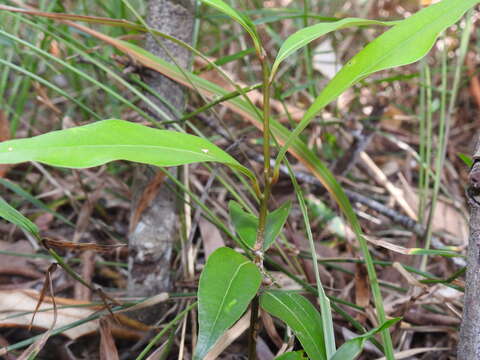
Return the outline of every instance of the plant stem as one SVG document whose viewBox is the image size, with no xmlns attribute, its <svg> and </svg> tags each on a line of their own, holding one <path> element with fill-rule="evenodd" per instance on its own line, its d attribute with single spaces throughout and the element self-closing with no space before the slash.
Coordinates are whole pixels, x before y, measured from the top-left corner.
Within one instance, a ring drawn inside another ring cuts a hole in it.
<svg viewBox="0 0 480 360">
<path fill-rule="evenodd" d="M 271 87 L 269 79 L 270 77 L 270 70 L 265 52 L 258 54 L 262 66 L 263 78 L 263 145 L 264 167 L 263 171 L 264 183 L 263 191 L 260 197 L 259 226 L 258 224 L 256 241 L 254 247 L 254 262 L 263 274 L 264 247 L 266 224 L 268 212 L 268 202 L 270 197 L 272 181 L 270 159 L 270 93 Z M 256 342 L 258 323 L 259 311 L 258 296 L 251 303 L 251 311 L 249 351 L 249 360 L 256 360 Z"/>
<path fill-rule="evenodd" d="M 264 183 L 264 189 L 261 197 L 259 219 L 259 224 L 256 242 L 254 247 L 255 257 L 255 263 L 263 270 L 263 246 L 265 238 L 265 230 L 268 211 L 268 201 L 270 197 L 272 183 L 270 159 L 270 92 L 271 86 L 269 82 L 270 71 L 265 53 L 259 56 L 262 65 L 263 79 L 263 147 L 264 167 L 263 171 Z"/>
<path fill-rule="evenodd" d="M 257 342 L 256 340 L 258 332 L 259 300 L 258 296 L 255 296 L 251 303 L 251 307 L 250 326 L 249 333 L 248 356 L 248 360 L 257 360 L 256 347 Z"/>
</svg>

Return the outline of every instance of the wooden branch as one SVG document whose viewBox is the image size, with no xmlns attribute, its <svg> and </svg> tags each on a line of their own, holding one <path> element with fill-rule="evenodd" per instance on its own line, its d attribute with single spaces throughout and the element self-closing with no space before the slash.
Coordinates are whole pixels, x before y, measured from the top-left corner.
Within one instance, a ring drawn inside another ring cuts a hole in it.
<svg viewBox="0 0 480 360">
<path fill-rule="evenodd" d="M 479 143 L 474 157 L 475 161 L 470 171 L 469 180 L 469 186 L 467 192 L 468 201 L 470 206 L 470 232 L 468 250 L 467 269 L 465 289 L 463 317 L 461 327 L 457 358 L 460 360 L 465 360 L 480 359 L 480 252 L 479 254 L 480 243 L 480 143 Z"/>
</svg>

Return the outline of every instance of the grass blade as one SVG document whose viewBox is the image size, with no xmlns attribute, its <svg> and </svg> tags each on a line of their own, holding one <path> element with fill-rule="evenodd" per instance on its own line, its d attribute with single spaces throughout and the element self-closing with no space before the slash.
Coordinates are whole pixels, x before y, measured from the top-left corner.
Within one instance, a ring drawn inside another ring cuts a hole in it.
<svg viewBox="0 0 480 360">
<path fill-rule="evenodd" d="M 39 230 L 37 226 L 27 218 L 11 206 L 0 196 L 0 217 L 18 226 L 38 239 L 40 238 L 39 234 Z"/>
</svg>

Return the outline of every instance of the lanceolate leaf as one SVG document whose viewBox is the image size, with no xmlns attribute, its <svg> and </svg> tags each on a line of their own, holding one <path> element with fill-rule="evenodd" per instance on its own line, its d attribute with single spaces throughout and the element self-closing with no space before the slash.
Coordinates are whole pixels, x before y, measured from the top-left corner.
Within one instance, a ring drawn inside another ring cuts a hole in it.
<svg viewBox="0 0 480 360">
<path fill-rule="evenodd" d="M 272 67 L 271 80 L 275 74 L 278 67 L 283 60 L 304 46 L 324 35 L 333 31 L 349 27 L 369 25 L 379 25 L 390 26 L 399 22 L 386 22 L 356 18 L 346 18 L 339 21 L 320 23 L 301 29 L 290 36 L 283 42 Z"/>
<path fill-rule="evenodd" d="M 430 6 L 421 10 L 393 27 L 378 37 L 352 58 L 336 75 L 323 90 L 310 107 L 281 150 L 277 159 L 276 168 L 280 165 L 281 160 L 292 142 L 319 112 L 327 105 L 347 89 L 360 80 L 373 73 L 386 69 L 409 64 L 419 60 L 428 53 L 440 33 L 460 19 L 465 12 L 479 2 L 478 0 L 444 0 L 439 3 Z"/>
<path fill-rule="evenodd" d="M 385 322 L 380 326 L 368 332 L 350 340 L 346 342 L 338 349 L 330 360 L 352 360 L 356 359 L 358 355 L 362 352 L 364 344 L 367 340 L 379 332 L 392 326 L 396 323 L 402 319 L 400 318 L 395 318 Z"/>
<path fill-rule="evenodd" d="M 194 356 L 195 360 L 202 360 L 207 353 L 225 331 L 235 323 L 245 311 L 260 287 L 262 277 L 257 267 L 248 259 L 229 248 L 220 248 L 211 254 L 200 277 L 198 295 L 199 336 Z"/>
<path fill-rule="evenodd" d="M 237 22 L 248 32 L 252 39 L 254 43 L 256 50 L 259 51 L 261 47 L 260 43 L 260 39 L 257 33 L 256 28 L 252 21 L 244 14 L 234 9 L 229 5 L 221 0 L 200 0 L 204 3 L 208 5 L 213 7 L 222 12 Z"/>
<path fill-rule="evenodd" d="M 96 122 L 88 125 L 48 133 L 31 138 L 11 140 L 0 143 L 0 164 L 12 164 L 30 161 L 38 161 L 49 165 L 73 168 L 84 168 L 96 166 L 115 160 L 127 160 L 159 166 L 173 166 L 197 162 L 208 162 L 213 161 L 223 163 L 241 170 L 245 174 L 252 178 L 250 171 L 242 166 L 233 158 L 225 152 L 205 139 L 191 135 L 173 131 L 155 129 L 126 121 L 113 119 Z"/>
<path fill-rule="evenodd" d="M 230 217 L 237 233 L 245 244 L 252 249 L 256 241 L 259 219 L 255 216 L 242 210 L 241 206 L 236 201 L 230 201 L 229 206 Z M 263 250 L 265 251 L 272 245 L 284 226 L 291 208 L 291 202 L 288 201 L 283 204 L 277 209 L 267 215 L 265 238 Z"/>
<path fill-rule="evenodd" d="M 312 304 L 307 299 L 300 295 L 295 293 L 282 291 L 268 291 L 260 296 L 260 306 L 270 314 L 283 320 L 294 332 L 310 359 L 322 360 L 326 358 L 326 353 L 322 328 L 322 323 L 321 316 Z"/>
<path fill-rule="evenodd" d="M 18 226 L 29 233 L 39 239 L 39 230 L 36 225 L 11 206 L 0 197 L 0 217 Z"/>
</svg>

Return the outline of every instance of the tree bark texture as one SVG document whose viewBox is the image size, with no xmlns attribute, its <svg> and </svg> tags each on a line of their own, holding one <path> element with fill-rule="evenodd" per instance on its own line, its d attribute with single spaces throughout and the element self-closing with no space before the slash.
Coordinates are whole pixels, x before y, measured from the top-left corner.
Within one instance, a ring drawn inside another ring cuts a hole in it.
<svg viewBox="0 0 480 360">
<path fill-rule="evenodd" d="M 480 159 L 474 155 L 475 161 L 469 176 L 469 184 L 467 192 L 468 201 L 470 206 L 470 232 L 468 250 L 467 267 L 465 287 L 463 317 L 460 332 L 460 339 L 458 347 L 457 358 L 460 360 L 475 360 L 480 359 L 480 251 Z M 477 146 L 477 156 L 480 150 L 480 142 Z"/>
<path fill-rule="evenodd" d="M 133 194 L 130 224 L 129 245 L 130 249 L 129 262 L 129 277 L 128 288 L 130 296 L 148 296 L 172 289 L 171 262 L 173 245 L 178 236 L 178 222 L 175 193 L 172 189 L 173 185 L 168 182 L 158 173 L 158 169 L 148 166 L 138 166 L 135 172 L 132 192 Z M 149 26 L 189 43 L 192 42 L 194 23 L 194 0 L 149 0 L 148 5 L 147 21 Z M 183 88 L 171 80 L 151 70 L 146 70 L 145 82 L 154 90 L 170 103 L 173 107 L 181 112 L 185 105 L 185 96 Z M 186 68 L 190 65 L 190 53 L 185 49 L 171 42 L 149 35 L 146 41 L 146 49 L 156 55 L 170 62 Z M 141 321 L 150 322 L 158 320 L 160 308 L 134 315 Z M 168 107 L 152 95 L 150 99 L 173 119 L 175 116 Z M 160 120 L 164 120 L 154 113 L 153 109 L 147 109 Z"/>
</svg>

